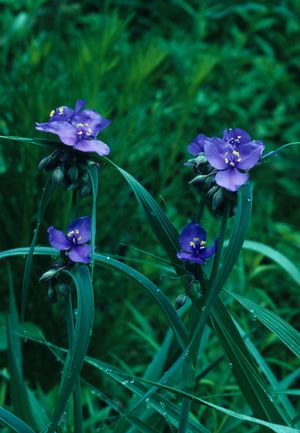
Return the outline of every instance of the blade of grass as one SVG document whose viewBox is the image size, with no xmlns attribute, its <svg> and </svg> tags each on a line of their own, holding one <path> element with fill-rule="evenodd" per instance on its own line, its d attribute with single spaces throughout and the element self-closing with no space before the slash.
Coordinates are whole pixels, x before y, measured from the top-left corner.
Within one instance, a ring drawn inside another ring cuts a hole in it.
<svg viewBox="0 0 300 433">
<path fill-rule="evenodd" d="M 276 263 L 287 272 L 292 279 L 300 286 L 300 272 L 294 264 L 284 255 L 278 251 L 264 244 L 258 242 L 246 240 L 242 248 L 249 250 L 254 251 L 267 257 Z"/>
<path fill-rule="evenodd" d="M 273 312 L 269 311 L 246 298 L 236 293 L 230 291 L 226 291 L 261 322 L 285 344 L 297 357 L 300 357 L 300 333 L 289 324 Z"/>
</svg>

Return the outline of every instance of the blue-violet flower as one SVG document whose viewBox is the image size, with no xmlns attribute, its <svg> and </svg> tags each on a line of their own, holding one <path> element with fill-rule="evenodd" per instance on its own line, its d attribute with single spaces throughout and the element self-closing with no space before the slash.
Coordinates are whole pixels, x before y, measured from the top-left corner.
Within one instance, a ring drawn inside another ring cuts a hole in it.
<svg viewBox="0 0 300 433">
<path fill-rule="evenodd" d="M 238 129 L 229 129 L 224 131 L 222 139 L 215 137 L 205 140 L 204 147 L 205 156 L 212 167 L 218 170 L 215 179 L 215 180 L 218 185 L 230 191 L 236 192 L 242 185 L 246 183 L 249 177 L 248 173 L 241 172 L 240 170 L 248 170 L 254 167 L 259 160 L 264 149 L 264 145 L 262 142 L 252 141 L 246 131 L 236 128 Z"/>
<path fill-rule="evenodd" d="M 87 216 L 88 217 L 81 217 L 75 220 L 68 228 L 66 234 L 61 231 L 56 229 L 52 226 L 48 227 L 49 242 L 53 248 L 62 251 L 66 251 L 67 255 L 71 261 L 76 262 L 90 263 L 91 259 L 90 256 L 91 248 L 90 244 L 86 244 L 91 240 L 91 217 Z"/>
<path fill-rule="evenodd" d="M 111 121 L 103 118 L 100 114 L 95 111 L 90 109 L 82 110 L 82 109 L 86 103 L 82 100 L 78 100 L 74 110 L 66 106 L 59 107 L 51 111 L 49 120 L 45 123 L 36 123 L 36 129 L 40 131 L 53 133 L 59 136 L 60 140 L 67 146 L 71 146 L 76 150 L 84 152 L 96 152 L 101 156 L 109 154 L 110 148 L 103 142 L 96 139 L 98 134 L 111 123 Z"/>
<path fill-rule="evenodd" d="M 191 222 L 185 226 L 179 238 L 179 244 L 183 251 L 177 253 L 178 258 L 183 261 L 189 261 L 193 263 L 204 264 L 207 262 L 205 260 L 214 254 L 216 250 L 217 244 L 217 239 L 212 246 L 206 248 L 206 232 L 199 224 L 195 222 Z"/>
</svg>

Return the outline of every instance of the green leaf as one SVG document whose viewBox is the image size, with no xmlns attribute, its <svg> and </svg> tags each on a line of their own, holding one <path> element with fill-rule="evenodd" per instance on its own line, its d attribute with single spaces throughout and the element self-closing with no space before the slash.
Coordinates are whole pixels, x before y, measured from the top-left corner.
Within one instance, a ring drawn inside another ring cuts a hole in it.
<svg viewBox="0 0 300 433">
<path fill-rule="evenodd" d="M 10 380 L 11 399 L 15 414 L 30 425 L 34 425 L 34 420 L 32 414 L 32 410 L 29 399 L 28 391 L 23 376 L 22 357 L 21 340 L 17 333 L 19 326 L 18 316 L 12 284 L 11 277 L 9 287 L 10 291 L 9 304 L 9 313 L 6 322 L 8 353 Z M 10 272 L 7 273 L 10 277 Z"/>
<path fill-rule="evenodd" d="M 300 142 L 292 142 L 283 145 L 273 151 L 270 152 L 266 154 L 261 157 L 261 161 L 264 162 L 270 158 L 276 155 L 283 150 L 291 146 L 297 145 L 300 144 Z"/>
<path fill-rule="evenodd" d="M 33 429 L 27 424 L 19 418 L 7 410 L 3 408 L 0 408 L 0 421 L 13 430 L 18 433 L 35 433 Z"/>
<path fill-rule="evenodd" d="M 84 266 L 79 266 L 73 271 L 63 271 L 73 278 L 77 292 L 77 317 L 75 327 L 73 347 L 68 352 L 63 371 L 62 378 L 58 400 L 48 432 L 53 433 L 56 429 L 62 415 L 66 408 L 69 399 L 77 380 L 84 361 L 87 350 L 92 329 L 94 309 L 94 305 L 93 290 L 88 267 Z"/>
<path fill-rule="evenodd" d="M 292 279 L 300 286 L 300 272 L 294 264 L 284 255 L 271 247 L 261 243 L 253 241 L 248 240 L 244 242 L 243 248 L 246 249 L 257 252 L 267 257 L 276 263 L 287 272 Z"/>
<path fill-rule="evenodd" d="M 39 206 L 38 217 L 36 227 L 34 231 L 33 238 L 31 243 L 30 250 L 25 263 L 24 275 L 23 278 L 22 293 L 21 316 L 23 322 L 24 320 L 25 310 L 28 296 L 28 292 L 30 280 L 30 276 L 32 267 L 32 261 L 33 253 L 36 243 L 41 223 L 45 210 L 49 203 L 54 187 L 52 183 L 50 178 L 49 178 L 43 192 Z"/>
<path fill-rule="evenodd" d="M 138 202 L 144 211 L 147 220 L 155 235 L 169 257 L 173 265 L 176 269 L 183 268 L 182 264 L 177 258 L 176 254 L 178 250 L 178 234 L 176 230 L 165 215 L 157 203 L 145 188 L 131 175 L 108 159 L 104 158 L 108 164 L 114 167 L 120 172 L 127 182 L 135 195 Z"/>
<path fill-rule="evenodd" d="M 88 166 L 88 173 L 90 177 L 92 188 L 92 197 L 93 201 L 92 208 L 92 214 L 91 235 L 91 278 L 93 281 L 94 263 L 95 246 L 96 226 L 96 211 L 98 187 L 98 168 L 96 164 L 93 164 Z"/>
<path fill-rule="evenodd" d="M 225 291 L 228 293 L 242 305 L 282 341 L 297 357 L 300 357 L 300 333 L 285 321 L 276 314 L 271 312 L 242 296 L 230 291 Z"/>
</svg>

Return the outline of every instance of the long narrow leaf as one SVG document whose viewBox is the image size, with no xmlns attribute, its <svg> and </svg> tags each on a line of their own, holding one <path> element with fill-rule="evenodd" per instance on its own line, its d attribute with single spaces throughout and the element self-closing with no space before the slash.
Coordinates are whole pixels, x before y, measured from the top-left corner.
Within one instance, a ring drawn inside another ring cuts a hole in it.
<svg viewBox="0 0 300 433">
<path fill-rule="evenodd" d="M 27 424 L 19 418 L 7 410 L 3 408 L 0 408 L 0 421 L 16 432 L 19 433 L 35 433 L 35 431 Z"/>
<path fill-rule="evenodd" d="M 297 357 L 300 357 L 300 333 L 285 321 L 276 314 L 271 312 L 242 296 L 230 291 L 226 291 L 242 305 L 262 323 L 284 343 Z"/>
<path fill-rule="evenodd" d="M 97 203 L 98 183 L 98 168 L 96 164 L 93 164 L 88 166 L 88 173 L 90 177 L 92 188 L 92 213 L 91 236 L 91 278 L 93 281 L 94 263 L 95 246 L 96 228 L 96 207 Z"/>
<path fill-rule="evenodd" d="M 87 350 L 92 328 L 94 309 L 93 289 L 91 283 L 89 269 L 85 266 L 80 266 L 74 271 L 65 271 L 73 280 L 75 284 L 77 292 L 77 318 L 75 327 L 74 340 L 71 350 L 69 351 L 66 359 L 62 376 L 62 381 L 58 400 L 48 432 L 53 433 L 56 429 L 62 415 L 65 410 L 67 404 L 79 374 L 82 367 Z"/>
</svg>

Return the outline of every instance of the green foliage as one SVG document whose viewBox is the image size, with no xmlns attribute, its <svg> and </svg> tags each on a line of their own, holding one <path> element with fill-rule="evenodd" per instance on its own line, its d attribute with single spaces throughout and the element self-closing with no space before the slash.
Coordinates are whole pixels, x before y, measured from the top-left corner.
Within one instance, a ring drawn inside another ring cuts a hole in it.
<svg viewBox="0 0 300 433">
<path fill-rule="evenodd" d="M 3 356 L 0 365 L 0 419 L 12 430 L 31 433 L 49 425 L 52 413 L 60 433 L 72 431 L 72 404 L 65 406 L 75 386 L 76 376 L 85 358 L 81 384 L 85 433 L 102 429 L 124 433 L 174 433 L 180 424 L 187 432 L 224 433 L 234 431 L 295 431 L 299 428 L 297 386 L 299 375 L 299 317 L 297 309 L 299 286 L 299 145 L 286 146 L 276 157 L 268 158 L 251 173 L 254 184 L 254 199 L 248 203 L 249 191 L 244 191 L 235 223 L 229 221 L 226 236 L 233 232 L 235 241 L 225 242 L 218 275 L 210 278 L 211 264 L 204 268 L 202 284 L 211 284 L 214 290 L 204 292 L 204 311 L 195 309 L 196 335 L 190 332 L 190 301 L 177 313 L 172 305 L 190 281 L 190 276 L 176 258 L 178 230 L 195 216 L 195 190 L 187 183 L 193 176 L 183 164 L 188 157 L 186 147 L 197 134 L 219 135 L 225 127 L 244 127 L 254 139 L 265 141 L 267 153 L 287 143 L 299 141 L 298 103 L 299 35 L 298 2 L 261 2 L 177 0 L 173 2 L 129 0 L 66 2 L 0 0 L 0 54 L 1 80 L 0 157 L 1 207 L 0 259 L 9 259 L 12 268 L 18 310 L 24 314 L 26 304 L 26 323 L 17 324 L 11 311 L 7 327 L 1 314 L 1 351 L 7 351 L 9 364 Z M 81 201 L 78 211 L 82 215 L 92 214 L 96 249 L 94 278 L 95 310 L 93 336 L 89 335 L 92 309 L 89 277 L 78 270 L 74 275 L 78 296 L 74 346 L 69 348 L 60 389 L 61 365 L 65 358 L 66 335 L 63 301 L 49 306 L 46 284 L 37 282 L 56 252 L 47 246 L 46 228 L 50 225 L 68 226 L 72 193 L 55 188 L 41 192 L 48 178 L 36 170 L 39 160 L 48 154 L 48 143 L 34 127 L 34 122 L 46 120 L 51 109 L 62 104 L 72 106 L 78 98 L 86 99 L 88 105 L 113 121 L 100 137 L 111 146 L 110 160 L 101 159 L 99 190 L 96 164 L 89 167 L 94 195 Z M 0 260 L 2 311 L 9 311 L 10 300 L 7 268 Z M 184 368 L 194 356 L 195 391 L 182 386 Z M 211 239 L 219 235 L 216 221 L 206 210 L 200 218 Z M 253 216 L 241 256 L 233 267 L 246 234 L 252 203 Z M 24 338 L 23 359 L 20 353 L 20 335 Z M 180 411 L 183 396 L 189 410 Z M 5 135 L 16 136 L 16 142 L 3 139 Z M 22 142 L 17 136 L 37 138 Z M 89 357 L 84 357 L 90 336 Z M 147 217 L 136 208 L 139 203 Z"/>
</svg>

